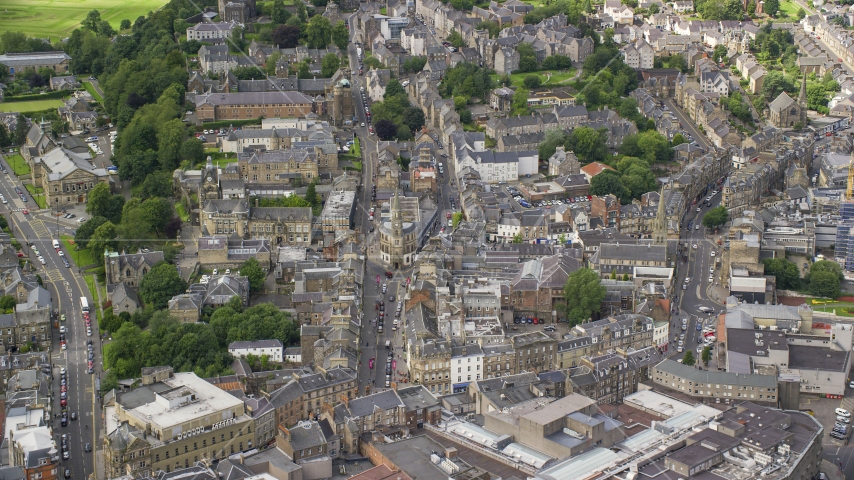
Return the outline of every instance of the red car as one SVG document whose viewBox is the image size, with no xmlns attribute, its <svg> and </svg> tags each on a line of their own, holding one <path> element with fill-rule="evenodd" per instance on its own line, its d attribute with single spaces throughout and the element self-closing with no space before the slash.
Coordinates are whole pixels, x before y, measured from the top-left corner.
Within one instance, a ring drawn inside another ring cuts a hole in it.
<svg viewBox="0 0 854 480">
<path fill-rule="evenodd" d="M 452 216 L 450 212 L 447 212 L 446 214 L 446 218 L 449 219 L 451 219 Z"/>
<path fill-rule="evenodd" d="M 385 272 L 386 277 L 390 279 L 393 278 L 394 274 L 392 273 L 394 272 L 388 271 Z"/>
<path fill-rule="evenodd" d="M 21 258 L 25 255 L 22 252 L 18 252 L 16 253 L 17 257 Z"/>
<path fill-rule="evenodd" d="M 25 215 L 29 214 L 28 209 L 26 209 L 26 208 L 22 210 L 22 213 Z"/>
<path fill-rule="evenodd" d="M 62 387 L 61 385 L 60 391 L 63 392 L 67 392 L 67 386 L 63 385 Z"/>
<path fill-rule="evenodd" d="M 60 401 L 60 405 L 63 407 L 67 406 L 67 400 L 63 399 Z"/>
</svg>

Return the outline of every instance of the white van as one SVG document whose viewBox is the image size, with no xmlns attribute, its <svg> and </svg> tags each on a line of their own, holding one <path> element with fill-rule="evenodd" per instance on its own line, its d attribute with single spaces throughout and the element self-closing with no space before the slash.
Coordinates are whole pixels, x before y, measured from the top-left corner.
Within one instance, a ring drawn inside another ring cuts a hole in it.
<svg viewBox="0 0 854 480">
<path fill-rule="evenodd" d="M 55 249 L 59 249 L 60 248 L 60 244 L 58 240 L 54 239 L 53 241 L 52 239 L 52 244 Z"/>
</svg>

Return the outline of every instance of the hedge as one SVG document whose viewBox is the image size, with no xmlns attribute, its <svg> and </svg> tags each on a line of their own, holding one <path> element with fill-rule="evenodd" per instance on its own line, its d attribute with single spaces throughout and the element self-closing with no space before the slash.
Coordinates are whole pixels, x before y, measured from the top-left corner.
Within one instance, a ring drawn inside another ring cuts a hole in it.
<svg viewBox="0 0 854 480">
<path fill-rule="evenodd" d="M 239 120 L 227 120 L 203 123 L 200 127 L 196 127 L 196 131 L 200 132 L 206 129 L 213 129 L 228 128 L 229 126 L 238 127 L 249 125 L 260 125 L 264 117 L 259 117 L 255 119 Z"/>
<path fill-rule="evenodd" d="M 3 99 L 6 103 L 37 100 L 58 99 L 70 96 L 72 92 L 67 90 L 59 90 L 57 91 L 53 91 L 42 94 L 30 94 L 14 96 L 7 96 Z"/>
</svg>

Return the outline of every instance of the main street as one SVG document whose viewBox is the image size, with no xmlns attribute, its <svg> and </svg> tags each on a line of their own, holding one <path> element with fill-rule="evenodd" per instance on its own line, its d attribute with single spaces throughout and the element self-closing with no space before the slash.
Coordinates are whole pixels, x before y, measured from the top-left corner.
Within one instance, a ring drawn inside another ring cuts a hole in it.
<svg viewBox="0 0 854 480">
<path fill-rule="evenodd" d="M 67 269 L 52 244 L 52 239 L 59 239 L 58 231 L 71 231 L 75 225 L 73 220 L 57 219 L 50 210 L 40 210 L 13 172 L 5 158 L 0 155 L 3 165 L 9 173 L 0 177 L 0 191 L 9 203 L 3 204 L 0 210 L 6 216 L 13 234 L 29 257 L 35 270 L 41 277 L 52 298 L 54 310 L 66 315 L 66 321 L 62 325 L 68 329 L 66 336 L 68 350 L 60 351 L 60 329 L 53 329 L 52 364 L 53 368 L 51 413 L 57 415 L 52 420 L 56 443 L 60 446 L 60 434 L 68 433 L 70 438 L 70 459 L 60 461 L 61 469 L 70 468 L 74 478 L 82 479 L 93 473 L 97 451 L 96 444 L 100 415 L 100 406 L 96 400 L 95 378 L 100 374 L 100 343 L 95 312 L 96 306 L 75 266 L 76 259 L 73 252 L 64 252 L 72 265 Z M 92 309 L 91 319 L 96 356 L 94 363 L 95 375 L 87 374 L 87 337 L 79 301 L 82 296 L 86 296 Z M 67 368 L 68 396 L 68 413 L 77 413 L 78 421 L 69 421 L 68 427 L 60 427 L 60 370 L 63 366 Z M 46 261 L 46 265 L 41 265 L 32 251 L 34 245 Z M 24 192 L 28 200 L 25 204 L 15 192 L 16 184 Z M 92 445 L 91 453 L 83 452 L 86 442 Z M 28 214 L 21 213 L 24 208 L 29 210 Z"/>
</svg>

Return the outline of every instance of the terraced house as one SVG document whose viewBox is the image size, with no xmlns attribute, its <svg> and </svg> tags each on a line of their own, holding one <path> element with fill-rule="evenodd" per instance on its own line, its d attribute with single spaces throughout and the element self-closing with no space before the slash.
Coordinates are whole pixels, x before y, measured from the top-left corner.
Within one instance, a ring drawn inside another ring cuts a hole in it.
<svg viewBox="0 0 854 480">
<path fill-rule="evenodd" d="M 260 117 L 292 117 L 303 118 L 312 113 L 314 101 L 304 93 L 289 91 L 280 91 L 278 92 L 260 92 L 218 93 L 201 95 L 197 96 L 195 104 L 197 117 L 203 122 L 254 119 Z"/>
</svg>

